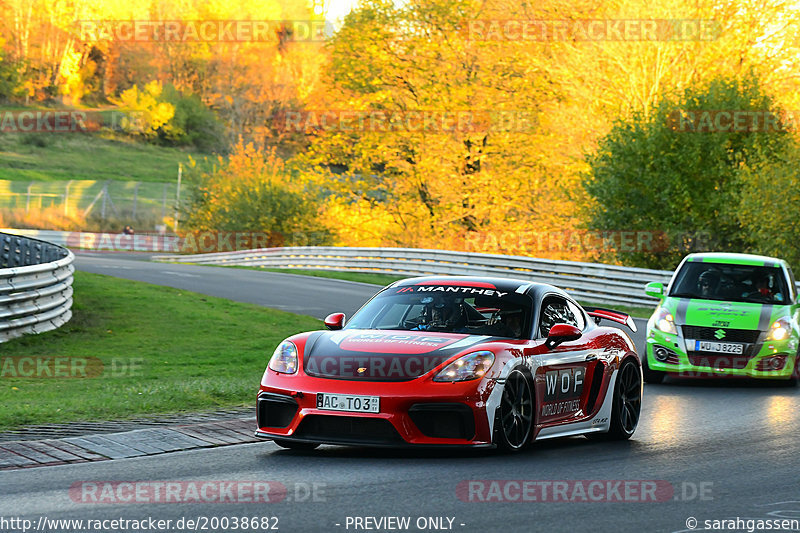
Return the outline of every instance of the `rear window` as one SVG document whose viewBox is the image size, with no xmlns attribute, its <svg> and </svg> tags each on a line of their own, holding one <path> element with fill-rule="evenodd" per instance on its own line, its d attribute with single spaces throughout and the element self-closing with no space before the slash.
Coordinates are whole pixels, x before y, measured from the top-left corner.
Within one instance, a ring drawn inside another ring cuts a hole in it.
<svg viewBox="0 0 800 533">
<path fill-rule="evenodd" d="M 770 304 L 784 304 L 790 302 L 791 296 L 782 269 L 777 267 L 703 262 L 686 262 L 678 273 L 668 296 L 702 299 Z"/>
</svg>

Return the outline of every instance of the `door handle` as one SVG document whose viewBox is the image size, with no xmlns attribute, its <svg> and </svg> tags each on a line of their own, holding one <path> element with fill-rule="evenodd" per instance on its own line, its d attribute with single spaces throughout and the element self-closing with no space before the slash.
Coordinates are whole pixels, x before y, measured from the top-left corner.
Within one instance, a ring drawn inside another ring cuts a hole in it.
<svg viewBox="0 0 800 533">
<path fill-rule="evenodd" d="M 591 355 L 587 355 L 585 359 L 586 362 L 593 361 L 598 359 L 598 355 L 596 354 L 589 354 Z"/>
</svg>

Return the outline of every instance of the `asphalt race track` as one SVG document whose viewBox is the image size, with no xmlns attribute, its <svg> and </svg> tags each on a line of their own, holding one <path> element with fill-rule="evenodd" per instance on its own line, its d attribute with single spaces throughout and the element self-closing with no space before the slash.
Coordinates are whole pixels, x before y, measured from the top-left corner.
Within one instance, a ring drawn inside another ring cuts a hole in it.
<svg viewBox="0 0 800 533">
<path fill-rule="evenodd" d="M 374 285 L 322 278 L 231 268 L 148 262 L 150 256 L 141 254 L 77 253 L 75 263 L 76 269 L 94 273 L 103 274 L 203 293 L 212 296 L 222 297 L 237 301 L 256 304 L 312 316 L 322 319 L 332 312 L 345 312 L 349 317 L 378 290 Z"/>
<path fill-rule="evenodd" d="M 698 531 L 709 529 L 732 531 L 763 530 L 799 530 L 798 524 L 779 520 L 800 520 L 800 463 L 797 436 L 800 432 L 800 390 L 766 384 L 666 380 L 664 385 L 645 385 L 642 420 L 632 441 L 621 443 L 594 442 L 582 437 L 546 441 L 517 456 L 488 451 L 398 451 L 326 446 L 312 452 L 286 451 L 269 442 L 190 451 L 140 458 L 0 472 L 0 517 L 29 519 L 38 526 L 40 518 L 170 520 L 190 520 L 200 519 L 200 527 L 182 530 L 231 531 L 234 517 L 276 517 L 261 523 L 289 532 L 338 531 L 440 531 L 486 532 L 503 531 L 591 532 Z M 98 254 L 77 256 L 78 269 L 177 287 L 322 317 L 333 311 L 353 312 L 376 288 L 368 285 L 247 270 L 149 263 L 137 258 Z M 246 492 L 220 503 L 132 503 L 116 493 L 97 504 L 80 487 L 112 481 L 185 482 L 180 486 L 221 486 L 219 482 L 243 481 L 276 482 L 269 503 L 247 503 L 253 494 Z M 739 519 L 739 529 L 712 522 Z M 1 523 L 1 531 L 22 531 Z M 48 531 L 78 531 L 75 527 Z M 254 391 L 260 376 L 253 375 Z M 266 531 L 261 526 L 246 531 Z"/>
</svg>

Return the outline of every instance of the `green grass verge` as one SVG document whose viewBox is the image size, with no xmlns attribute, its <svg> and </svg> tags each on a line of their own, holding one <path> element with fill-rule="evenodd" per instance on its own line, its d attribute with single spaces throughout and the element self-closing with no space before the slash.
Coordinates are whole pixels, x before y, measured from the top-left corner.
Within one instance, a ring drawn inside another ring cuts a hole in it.
<svg viewBox="0 0 800 533">
<path fill-rule="evenodd" d="M 269 271 L 311 276 L 346 280 L 366 283 L 384 286 L 396 281 L 410 276 L 398 276 L 386 274 L 377 274 L 321 270 L 285 269 L 239 266 L 231 266 L 228 268 L 239 268 Z M 649 318 L 655 307 L 642 307 L 624 306 L 609 304 L 601 304 L 578 300 L 582 305 L 593 307 L 600 307 L 612 309 L 626 313 L 634 317 L 641 318 Z"/>
<path fill-rule="evenodd" d="M 76 271 L 74 313 L 73 319 L 57 331 L 12 340 L 2 345 L 0 428 L 8 429 L 30 424 L 128 418 L 145 415 L 254 405 L 256 391 L 268 357 L 283 338 L 294 333 L 321 328 L 321 321 L 312 318 L 175 289 Z M 85 368 L 90 376 L 102 360 L 102 375 L 87 378 L 55 377 L 30 378 L 8 377 L 12 368 L 27 370 L 17 358 L 11 366 L 6 357 L 54 357 L 91 358 Z"/>
<path fill-rule="evenodd" d="M 0 179 L 31 181 L 97 180 L 115 180 L 149 182 L 176 182 L 179 163 L 188 164 L 191 155 L 201 168 L 210 168 L 213 158 L 205 154 L 192 153 L 173 148 L 161 147 L 124 138 L 106 138 L 98 134 L 68 133 L 40 133 L 36 134 L 0 134 Z"/>
</svg>

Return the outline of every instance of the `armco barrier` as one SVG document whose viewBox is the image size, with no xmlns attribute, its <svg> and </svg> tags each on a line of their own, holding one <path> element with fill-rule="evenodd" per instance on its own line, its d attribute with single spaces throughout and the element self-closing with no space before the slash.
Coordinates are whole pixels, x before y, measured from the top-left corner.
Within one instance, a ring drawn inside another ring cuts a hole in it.
<svg viewBox="0 0 800 533">
<path fill-rule="evenodd" d="M 36 239 L 0 232 L 0 343 L 21 335 L 39 333 L 60 327 L 71 318 L 73 272 L 74 253 L 61 246 Z"/>
<path fill-rule="evenodd" d="M 529 257 L 405 248 L 305 247 L 286 247 L 188 255 L 155 255 L 154 260 L 215 265 L 243 265 L 285 269 L 309 269 L 393 274 L 410 276 L 432 274 L 501 276 L 550 283 L 565 289 L 577 299 L 589 303 L 653 307 L 658 301 L 644 295 L 644 285 L 652 280 L 667 284 L 673 272 L 668 271 L 579 262 L 537 259 Z M 87 242 L 110 243 L 109 234 L 96 234 L 14 229 L 1 231 L 44 239 L 51 242 L 69 246 Z M 148 240 L 141 248 L 127 249 L 125 251 L 153 251 L 161 248 L 151 247 Z M 172 245 L 167 251 L 175 250 L 173 240 L 154 241 Z M 102 246 L 100 251 L 111 251 Z"/>
<path fill-rule="evenodd" d="M 313 269 L 412 275 L 444 274 L 510 277 L 554 284 L 566 290 L 578 300 L 595 303 L 637 306 L 654 306 L 657 301 L 645 295 L 643 290 L 646 283 L 652 281 L 668 282 L 672 272 L 666 271 L 567 261 L 546 260 L 527 257 L 421 249 L 392 248 L 304 247 L 286 247 L 230 252 L 188 255 L 168 255 L 154 256 L 155 261 L 186 262 L 213 265 L 240 265 L 276 268 Z"/>
</svg>

